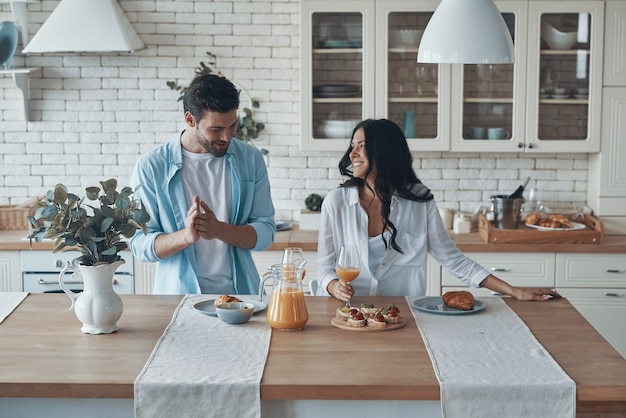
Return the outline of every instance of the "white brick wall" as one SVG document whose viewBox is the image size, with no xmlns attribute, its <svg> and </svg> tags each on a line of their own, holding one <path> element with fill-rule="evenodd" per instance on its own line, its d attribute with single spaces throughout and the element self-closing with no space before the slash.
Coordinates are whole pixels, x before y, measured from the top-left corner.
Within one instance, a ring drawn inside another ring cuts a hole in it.
<svg viewBox="0 0 626 418">
<path fill-rule="evenodd" d="M 18 203 L 30 196 L 41 194 L 61 181 L 78 192 L 106 178 L 116 177 L 122 185 L 127 185 L 134 162 L 140 155 L 175 136 L 184 127 L 178 93 L 166 87 L 166 81 L 173 80 L 186 84 L 193 76 L 194 69 L 210 50 L 218 56 L 217 69 L 246 89 L 261 105 L 254 118 L 267 124 L 257 144 L 271 151 L 266 157 L 278 219 L 298 220 L 304 198 L 310 193 L 325 194 L 341 182 L 336 167 L 341 154 L 331 152 L 301 152 L 299 146 L 301 105 L 299 101 L 299 0 L 245 1 L 142 1 L 120 0 L 121 4 L 147 48 L 130 55 L 52 54 L 14 57 L 13 66 L 43 67 L 42 73 L 32 76 L 30 82 L 31 122 L 23 122 L 21 95 L 10 76 L 0 76 L 0 204 Z M 572 154 L 531 156 L 512 154 L 442 153 L 415 153 L 415 167 L 420 178 L 432 189 L 441 206 L 468 211 L 487 204 L 489 195 L 514 190 L 525 176 L 530 175 L 541 199 L 548 200 L 585 202 L 587 186 L 587 155 Z M 43 0 L 28 4 L 31 37 L 59 2 Z M 0 21 L 14 20 L 8 2 L 0 5 Z"/>
</svg>

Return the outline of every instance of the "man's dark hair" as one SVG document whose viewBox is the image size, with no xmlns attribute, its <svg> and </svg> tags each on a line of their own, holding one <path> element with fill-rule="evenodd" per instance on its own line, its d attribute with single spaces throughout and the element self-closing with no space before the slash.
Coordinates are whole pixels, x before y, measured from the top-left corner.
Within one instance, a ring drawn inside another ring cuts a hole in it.
<svg viewBox="0 0 626 418">
<path fill-rule="evenodd" d="M 214 112 L 225 113 L 239 108 L 239 91 L 232 82 L 225 78 L 214 74 L 206 74 L 195 77 L 184 92 L 183 103 L 184 112 L 188 111 L 198 120 L 202 118 L 204 111 L 210 111 Z"/>
</svg>

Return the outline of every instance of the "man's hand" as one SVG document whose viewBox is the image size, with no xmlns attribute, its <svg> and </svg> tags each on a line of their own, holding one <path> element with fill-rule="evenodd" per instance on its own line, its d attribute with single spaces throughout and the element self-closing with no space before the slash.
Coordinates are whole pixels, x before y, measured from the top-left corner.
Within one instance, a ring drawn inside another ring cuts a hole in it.
<svg viewBox="0 0 626 418">
<path fill-rule="evenodd" d="M 188 210 L 185 223 L 186 227 L 184 231 L 185 240 L 191 243 L 195 243 L 199 240 L 200 236 L 196 228 L 196 220 L 199 214 L 200 210 L 200 200 L 198 196 L 194 196 L 193 203 Z"/>
<path fill-rule="evenodd" d="M 199 209 L 195 212 L 194 225 L 196 234 L 201 238 L 209 240 L 218 237 L 218 229 L 221 223 L 216 217 L 214 213 L 208 205 L 204 201 L 200 201 L 198 197 Z M 194 207 L 195 205 L 195 198 L 194 200 Z"/>
</svg>

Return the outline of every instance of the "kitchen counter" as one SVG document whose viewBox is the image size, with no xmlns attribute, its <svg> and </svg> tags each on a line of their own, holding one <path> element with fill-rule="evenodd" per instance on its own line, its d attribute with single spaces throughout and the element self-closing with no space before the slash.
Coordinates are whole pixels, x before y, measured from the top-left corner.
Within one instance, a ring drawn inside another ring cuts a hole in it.
<svg viewBox="0 0 626 418">
<path fill-rule="evenodd" d="M 626 253 L 626 235 L 605 236 L 603 244 L 518 244 L 512 243 L 500 244 L 486 243 L 476 231 L 469 234 L 458 234 L 450 233 L 452 239 L 463 252 L 545 252 L 598 253 Z M 299 247 L 306 251 L 317 251 L 318 231 L 302 230 L 295 226 L 291 230 L 276 232 L 275 241 L 268 250 L 274 250 L 281 251 L 290 246 Z M 26 250 L 30 248 L 29 241 L 22 239 L 28 235 L 28 231 L 0 231 L 0 250 Z M 53 250 L 52 240 L 39 243 L 33 243 L 33 249 L 40 250 Z"/>
<path fill-rule="evenodd" d="M 169 321 L 180 300 L 181 296 L 123 295 L 124 312 L 118 323 L 120 331 L 113 334 L 95 336 L 82 334 L 74 312 L 68 310 L 70 302 L 65 294 L 31 294 L 0 326 L 0 411 L 5 398 L 133 398 L 134 381 Z M 386 332 L 361 333 L 336 329 L 329 323 L 339 302 L 333 298 L 319 297 L 306 297 L 310 320 L 302 332 L 272 332 L 269 354 L 261 383 L 261 397 L 263 401 L 297 400 L 439 400 L 439 387 L 426 349 L 403 297 L 353 298 L 355 304 L 367 301 L 379 304 L 395 303 L 400 307 L 408 324 L 403 329 Z M 504 298 L 577 385 L 577 411 L 626 411 L 626 362 L 565 299 L 542 303 L 517 301 Z"/>
</svg>

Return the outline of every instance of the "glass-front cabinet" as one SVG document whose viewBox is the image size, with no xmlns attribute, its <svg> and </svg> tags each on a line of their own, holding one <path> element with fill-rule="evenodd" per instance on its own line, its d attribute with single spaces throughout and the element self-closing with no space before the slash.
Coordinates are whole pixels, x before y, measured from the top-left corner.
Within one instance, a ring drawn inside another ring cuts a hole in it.
<svg viewBox="0 0 626 418">
<path fill-rule="evenodd" d="M 527 71 L 528 88 L 527 94 L 527 147 L 542 152 L 598 152 L 600 148 L 600 138 L 604 11 L 604 1 L 568 1 L 566 8 L 561 1 L 529 2 L 528 60 Z"/>
<path fill-rule="evenodd" d="M 515 64 L 474 64 L 452 65 L 452 102 L 451 137 L 451 151 L 518 151 L 518 143 L 525 143 L 526 121 L 525 117 L 526 63 L 526 54 L 527 50 L 526 29 L 528 24 L 527 1 L 506 1 L 497 3 L 514 43 L 515 49 Z"/>
<path fill-rule="evenodd" d="M 332 1 L 302 0 L 301 5 L 301 40 L 302 150 L 342 151 L 347 149 L 354 126 L 361 120 L 368 118 L 389 118 L 403 128 L 412 150 L 449 150 L 449 106 L 444 106 L 440 97 L 449 98 L 449 69 L 440 70 L 438 65 L 419 65 L 416 61 L 418 46 L 424 29 L 438 2 L 428 1 L 417 4 L 412 1 Z"/>
<path fill-rule="evenodd" d="M 324 0 L 301 0 L 301 44 L 302 150 L 345 151 L 355 124 L 364 118 L 387 118 L 394 121 L 403 129 L 412 150 L 438 150 L 496 152 L 595 152 L 599 151 L 603 10 L 603 1 L 536 1 L 516 0 L 496 1 L 514 41 L 516 60 L 514 64 L 491 64 L 441 65 L 416 63 L 417 52 L 423 31 L 439 2 L 406 0 L 345 0 L 340 2 Z"/>
</svg>

